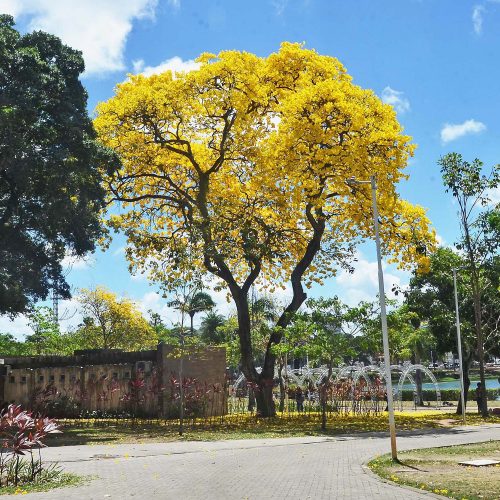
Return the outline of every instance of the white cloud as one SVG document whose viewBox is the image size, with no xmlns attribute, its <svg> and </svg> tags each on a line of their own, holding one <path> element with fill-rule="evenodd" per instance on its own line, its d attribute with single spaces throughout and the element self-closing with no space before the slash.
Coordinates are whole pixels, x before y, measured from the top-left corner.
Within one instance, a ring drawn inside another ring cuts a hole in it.
<svg viewBox="0 0 500 500">
<path fill-rule="evenodd" d="M 121 246 L 114 251 L 112 255 L 116 257 L 116 256 L 125 255 L 126 246 Z"/>
<path fill-rule="evenodd" d="M 29 21 L 29 30 L 38 29 L 57 35 L 68 45 L 83 52 L 87 75 L 96 74 L 124 69 L 124 51 L 127 38 L 131 31 L 133 22 L 140 19 L 152 19 L 158 0 L 83 0 L 7 0 L 7 6 L 3 5 L 1 10 L 5 13 L 10 13 L 15 16 L 26 16 Z M 170 4 L 179 4 L 171 1 Z"/>
<path fill-rule="evenodd" d="M 181 1 L 179 0 L 168 0 L 168 2 L 173 8 L 178 9 L 179 9 L 181 5 Z"/>
<path fill-rule="evenodd" d="M 156 292 L 148 292 L 139 299 L 135 301 L 143 314 L 147 317 L 150 310 L 159 314 L 167 326 L 172 326 L 177 324 L 182 320 L 179 311 L 168 306 L 168 302 L 174 299 L 174 294 L 170 294 L 167 298 Z M 236 313 L 234 302 L 229 296 L 226 288 L 215 290 L 215 281 L 211 279 L 204 280 L 204 291 L 210 295 L 215 304 L 214 311 L 226 317 Z M 278 305 L 278 311 L 287 305 L 292 296 L 291 288 L 288 284 L 285 288 L 277 288 L 272 294 L 261 287 L 256 287 L 259 298 L 264 295 L 272 297 Z M 199 326 L 204 316 L 204 312 L 195 316 L 194 321 L 195 328 Z M 185 318 L 185 322 L 189 323 L 189 318 Z"/>
<path fill-rule="evenodd" d="M 23 315 L 18 315 L 14 320 L 10 320 L 7 316 L 0 316 L 0 333 L 10 333 L 16 338 L 20 340 L 24 339 L 25 335 L 32 333 L 31 329 L 28 325 L 28 321 L 27 317 Z"/>
<path fill-rule="evenodd" d="M 460 124 L 452 124 L 446 123 L 441 130 L 441 139 L 443 143 L 449 142 L 470 134 L 476 134 L 486 130 L 486 126 L 481 122 L 472 119 L 467 120 Z"/>
<path fill-rule="evenodd" d="M 149 319 L 149 312 L 151 311 L 160 315 L 163 322 L 169 327 L 174 326 L 181 322 L 181 316 L 179 311 L 168 305 L 168 302 L 173 299 L 173 297 L 165 298 L 157 292 L 147 292 L 138 300 L 134 300 L 145 318 Z M 203 314 L 196 315 L 194 324 L 198 326 Z M 189 326 L 189 317 L 185 317 L 184 320 L 185 326 Z M 216 298 L 211 294 L 214 299 Z"/>
<path fill-rule="evenodd" d="M 410 104 L 409 100 L 405 97 L 403 92 L 395 90 L 388 86 L 383 89 L 381 98 L 384 103 L 392 105 L 397 112 L 402 114 L 410 110 Z"/>
<path fill-rule="evenodd" d="M 198 69 L 200 65 L 193 60 L 189 60 L 183 61 L 179 56 L 175 56 L 162 62 L 156 66 L 144 66 L 144 61 L 140 60 L 134 62 L 134 71 L 135 69 L 135 63 L 139 63 L 137 65 L 143 75 L 148 76 L 155 74 L 160 74 L 165 72 L 168 70 L 172 71 L 174 74 L 178 72 L 189 72 Z"/>
<path fill-rule="evenodd" d="M 146 317 L 149 310 L 156 312 L 163 316 L 168 308 L 166 301 L 162 299 L 161 295 L 156 292 L 148 292 L 140 299 L 135 301 L 141 311 Z"/>
<path fill-rule="evenodd" d="M 496 188 L 488 190 L 485 194 L 489 197 L 490 201 L 489 205 L 495 205 L 500 204 L 500 186 L 497 186 Z"/>
<path fill-rule="evenodd" d="M 21 11 L 21 7 L 20 3 L 22 3 L 18 0 L 2 0 L 0 7 L 0 11 L 5 14 L 9 14 L 13 16 L 13 17 L 17 17 Z"/>
<path fill-rule="evenodd" d="M 446 245 L 446 241 L 445 240 L 440 234 L 436 233 L 436 238 L 437 244 L 441 247 Z"/>
<path fill-rule="evenodd" d="M 484 6 L 480 5 L 475 5 L 473 9 L 472 15 L 472 19 L 474 31 L 479 36 L 482 32 L 483 18 L 483 14 L 485 10 Z"/>
<path fill-rule="evenodd" d="M 140 73 L 144 68 L 145 63 L 143 59 L 137 59 L 139 60 L 134 60 L 132 61 L 133 69 L 134 73 Z"/>
<path fill-rule="evenodd" d="M 376 261 L 370 261 L 365 258 L 361 252 L 357 252 L 357 261 L 354 265 L 354 272 L 350 273 L 344 270 L 340 271 L 335 281 L 339 288 L 339 298 L 347 304 L 352 306 L 356 305 L 361 301 L 373 301 L 377 299 L 378 291 L 378 266 Z M 387 297 L 392 298 L 397 298 L 391 290 L 395 286 L 401 286 L 402 277 L 387 271 L 387 267 L 383 262 L 385 292 Z"/>
<path fill-rule="evenodd" d="M 136 274 L 132 274 L 130 275 L 130 279 L 133 281 L 147 281 L 148 278 L 146 273 L 137 272 Z"/>
<path fill-rule="evenodd" d="M 71 254 L 67 253 L 61 263 L 64 269 L 68 271 L 75 270 L 83 270 L 93 266 L 95 262 L 95 258 L 92 256 L 88 256 L 78 257 Z"/>
</svg>

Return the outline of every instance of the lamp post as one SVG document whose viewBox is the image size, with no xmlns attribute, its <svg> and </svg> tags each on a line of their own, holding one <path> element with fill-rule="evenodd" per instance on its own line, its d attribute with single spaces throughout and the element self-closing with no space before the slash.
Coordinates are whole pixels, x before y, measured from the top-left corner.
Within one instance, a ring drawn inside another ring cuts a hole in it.
<svg viewBox="0 0 500 500">
<path fill-rule="evenodd" d="M 457 269 L 453 268 L 454 295 L 455 301 L 456 323 L 457 338 L 458 352 L 459 356 L 460 378 L 461 401 L 462 409 L 462 417 L 465 425 L 466 419 L 466 415 L 465 400 L 464 389 L 463 366 L 461 337 L 458 300 L 457 283 Z"/>
<path fill-rule="evenodd" d="M 397 460 L 397 455 L 396 434 L 394 412 L 392 383 L 387 320 L 384 283 L 381 255 L 377 201 L 376 195 L 377 191 L 376 177 L 372 175 L 369 180 L 364 181 L 351 178 L 346 181 L 348 185 L 371 184 L 372 203 L 375 238 L 377 255 L 378 273 L 379 298 L 381 314 L 381 320 L 386 378 L 387 402 L 389 417 L 389 425 L 391 445 L 391 454 L 393 460 Z"/>
</svg>

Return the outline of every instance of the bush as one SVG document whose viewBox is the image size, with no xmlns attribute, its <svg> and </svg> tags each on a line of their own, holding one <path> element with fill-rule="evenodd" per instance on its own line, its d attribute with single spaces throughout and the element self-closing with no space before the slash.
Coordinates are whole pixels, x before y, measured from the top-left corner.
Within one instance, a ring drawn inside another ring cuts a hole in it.
<svg viewBox="0 0 500 500">
<path fill-rule="evenodd" d="M 55 420 L 46 417 L 36 416 L 22 409 L 20 405 L 10 405 L 0 413 L 0 436 L 2 443 L 0 451 L 0 487 L 14 485 L 39 482 L 45 482 L 61 472 L 55 465 L 45 469 L 42 465 L 40 450 L 44 445 L 42 440 L 49 434 L 60 433 L 59 426 Z M 38 450 L 38 458 L 34 454 L 34 450 Z M 22 459 L 26 455 L 30 456 L 28 460 Z"/>
<path fill-rule="evenodd" d="M 458 401 L 460 398 L 460 389 L 445 389 L 440 391 L 441 395 L 441 401 Z M 434 390 L 426 389 L 422 391 L 424 401 L 436 401 L 436 391 Z M 500 389 L 487 389 L 487 394 L 488 400 L 494 400 L 500 396 Z M 414 392 L 410 390 L 406 390 L 402 391 L 402 401 L 413 401 L 414 397 Z M 474 399 L 474 390 L 469 390 L 469 400 Z"/>
</svg>

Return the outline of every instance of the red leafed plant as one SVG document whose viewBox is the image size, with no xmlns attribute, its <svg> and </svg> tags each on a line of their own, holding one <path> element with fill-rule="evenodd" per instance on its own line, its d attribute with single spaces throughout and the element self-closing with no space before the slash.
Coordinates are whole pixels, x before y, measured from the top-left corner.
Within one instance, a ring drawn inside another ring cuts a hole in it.
<svg viewBox="0 0 500 500">
<path fill-rule="evenodd" d="M 0 413 L 0 440 L 1 444 L 0 455 L 0 486 L 17 485 L 21 482 L 36 482 L 44 470 L 41 459 L 40 449 L 45 446 L 43 442 L 47 435 L 61 432 L 58 423 L 53 419 L 33 414 L 22 409 L 20 405 L 11 404 Z M 28 461 L 21 459 L 26 455 L 30 456 Z M 34 450 L 38 450 L 38 459 L 34 455 Z"/>
</svg>

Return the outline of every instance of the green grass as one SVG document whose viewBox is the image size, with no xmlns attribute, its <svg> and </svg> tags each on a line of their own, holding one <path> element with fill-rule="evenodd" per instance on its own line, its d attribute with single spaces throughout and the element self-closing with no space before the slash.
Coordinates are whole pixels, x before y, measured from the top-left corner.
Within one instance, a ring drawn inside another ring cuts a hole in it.
<svg viewBox="0 0 500 500">
<path fill-rule="evenodd" d="M 83 477 L 68 473 L 63 472 L 56 477 L 49 480 L 44 480 L 34 483 L 27 483 L 16 486 L 6 486 L 0 487 L 0 495 L 15 494 L 13 495 L 25 494 L 33 492 L 45 492 L 57 488 L 63 487 L 78 486 L 85 482 L 88 478 Z"/>
<path fill-rule="evenodd" d="M 500 470 L 499 466 L 479 467 L 468 467 L 457 464 L 462 461 L 483 458 L 500 460 L 500 441 L 490 441 L 482 443 L 406 451 L 398 453 L 399 463 L 393 462 L 388 454 L 373 460 L 367 465 L 378 475 L 393 482 L 414 487 L 439 494 L 451 498 L 465 500 L 498 500 L 500 496 Z"/>
<path fill-rule="evenodd" d="M 320 415 L 311 413 L 305 415 L 293 413 L 287 416 L 265 419 L 259 419 L 249 414 L 225 416 L 223 423 L 218 418 L 210 422 L 186 422 L 183 437 L 178 435 L 178 421 L 158 421 L 138 420 L 134 422 L 121 420 L 90 420 L 62 421 L 64 433 L 50 437 L 46 443 L 50 446 L 57 446 L 91 444 L 158 442 L 168 442 L 182 440 L 206 441 L 261 438 L 314 436 L 328 436 L 346 433 L 371 432 L 386 432 L 388 428 L 388 418 L 386 414 L 378 415 L 333 415 L 328 418 L 326 431 L 322 431 Z M 461 419 L 458 415 L 432 411 L 396 413 L 397 430 L 433 429 L 461 425 Z M 469 415 L 467 420 L 470 425 L 481 424 L 485 421 L 477 415 Z M 487 422 L 500 424 L 500 417 L 490 417 Z"/>
</svg>

